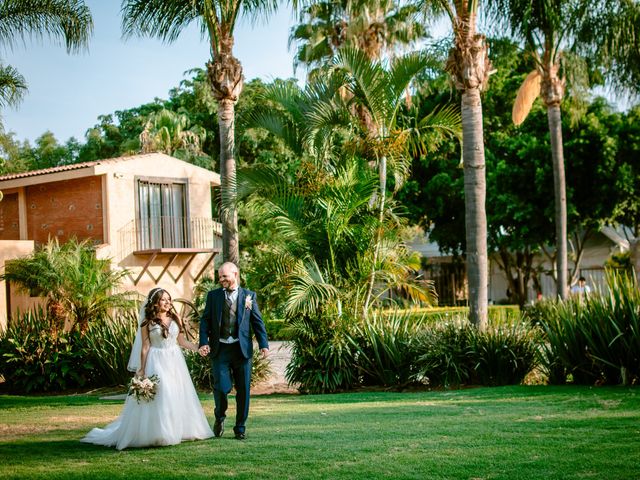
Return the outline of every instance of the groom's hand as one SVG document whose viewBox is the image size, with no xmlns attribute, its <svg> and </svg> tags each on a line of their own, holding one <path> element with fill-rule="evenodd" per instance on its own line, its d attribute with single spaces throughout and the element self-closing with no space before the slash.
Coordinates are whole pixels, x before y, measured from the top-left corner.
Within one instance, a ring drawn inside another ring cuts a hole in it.
<svg viewBox="0 0 640 480">
<path fill-rule="evenodd" d="M 210 349 L 208 345 L 202 345 L 198 350 L 199 354 L 203 357 L 207 356 L 210 352 Z"/>
<path fill-rule="evenodd" d="M 269 349 L 267 348 L 262 348 L 261 350 L 260 348 L 261 355 L 262 353 L 262 358 L 265 359 L 269 354 Z"/>
</svg>

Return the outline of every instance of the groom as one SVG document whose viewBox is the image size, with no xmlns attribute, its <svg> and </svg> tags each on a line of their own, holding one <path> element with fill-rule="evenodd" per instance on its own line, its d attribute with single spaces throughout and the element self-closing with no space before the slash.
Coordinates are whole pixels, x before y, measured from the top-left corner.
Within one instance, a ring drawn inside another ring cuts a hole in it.
<svg viewBox="0 0 640 480">
<path fill-rule="evenodd" d="M 255 292 L 239 287 L 239 271 L 236 265 L 228 261 L 219 268 L 219 281 L 222 287 L 208 292 L 205 309 L 200 320 L 200 331 L 199 352 L 201 356 L 211 355 L 214 386 L 215 420 L 213 431 L 216 437 L 222 436 L 228 403 L 227 397 L 234 383 L 236 391 L 236 420 L 234 430 L 235 438 L 242 441 L 245 437 L 245 424 L 248 416 L 253 349 L 251 330 L 255 334 L 263 359 L 269 354 L 266 330 L 257 304 Z"/>
</svg>

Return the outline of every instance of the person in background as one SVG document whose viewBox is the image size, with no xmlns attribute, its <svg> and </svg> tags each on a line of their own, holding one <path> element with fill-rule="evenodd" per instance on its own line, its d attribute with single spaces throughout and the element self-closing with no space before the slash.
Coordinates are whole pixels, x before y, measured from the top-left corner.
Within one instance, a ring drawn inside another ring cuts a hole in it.
<svg viewBox="0 0 640 480">
<path fill-rule="evenodd" d="M 590 287 L 586 283 L 585 277 L 581 276 L 578 281 L 575 285 L 571 287 L 571 295 L 583 296 L 588 295 L 591 291 Z"/>
</svg>

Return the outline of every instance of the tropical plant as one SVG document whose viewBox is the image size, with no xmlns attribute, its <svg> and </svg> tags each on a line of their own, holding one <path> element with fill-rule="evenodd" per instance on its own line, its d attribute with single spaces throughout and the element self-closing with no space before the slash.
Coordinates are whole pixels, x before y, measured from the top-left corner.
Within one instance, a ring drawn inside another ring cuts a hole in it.
<svg viewBox="0 0 640 480">
<path fill-rule="evenodd" d="M 21 315 L 11 322 L 0 337 L 0 371 L 10 391 L 16 393 L 50 392 L 60 391 L 89 385 L 93 377 L 94 365 L 79 345 L 81 341 L 81 335 L 78 331 L 64 332 L 56 328 L 56 319 L 51 319 L 43 309 L 38 309 Z"/>
<path fill-rule="evenodd" d="M 362 376 L 361 383 L 365 385 L 378 385 L 401 388 L 415 382 L 415 339 L 423 327 L 423 322 L 414 320 L 408 312 L 396 312 L 392 315 L 376 314 L 355 324 L 350 338 L 357 353 L 357 359 L 356 366 Z"/>
<path fill-rule="evenodd" d="M 39 247 L 30 255 L 6 263 L 4 274 L 0 274 L 0 279 L 12 282 L 32 295 L 45 297 L 48 315 L 58 328 L 62 328 L 68 320 L 71 329 L 77 325 L 83 331 L 87 330 L 90 320 L 105 317 L 112 308 L 131 306 L 130 294 L 116 291 L 121 281 L 128 273 L 124 270 L 111 270 L 109 260 L 97 258 L 95 251 L 88 240 L 80 241 L 72 239 L 61 245 L 57 239 L 50 239 L 48 243 Z"/>
<path fill-rule="evenodd" d="M 425 14 L 446 15 L 450 21 L 453 29 L 453 45 L 445 68 L 449 73 L 456 88 L 461 94 L 462 140 L 462 152 L 464 173 L 465 207 L 466 257 L 470 313 L 470 321 L 481 330 L 487 327 L 488 287 L 488 263 L 487 240 L 485 157 L 484 152 L 482 103 L 480 94 L 487 86 L 492 67 L 489 58 L 485 36 L 477 32 L 477 20 L 480 0 L 420 0 L 420 4 Z"/>
<path fill-rule="evenodd" d="M 188 161 L 195 159 L 190 163 L 198 163 L 200 157 L 208 157 L 202 150 L 202 146 L 206 137 L 206 131 L 198 126 L 191 127 L 189 118 L 186 114 L 174 112 L 165 108 L 150 115 L 140 136 L 141 149 L 143 153 L 160 152 Z"/>
<path fill-rule="evenodd" d="M 127 367 L 129 356 L 135 337 L 138 326 L 138 311 L 136 307 L 127 309 L 117 309 L 114 315 L 110 315 L 106 317 L 100 317 L 90 322 L 87 330 L 76 347 L 82 349 L 85 357 L 93 366 L 91 384 L 100 387 L 119 385 L 125 385 L 132 376 Z"/>
<path fill-rule="evenodd" d="M 570 377 L 575 383 L 584 384 L 604 383 L 609 384 L 631 384 L 639 378 L 640 374 L 638 367 L 640 358 L 640 295 L 635 277 L 626 272 L 617 273 L 610 270 L 607 274 L 607 290 L 598 292 L 593 292 L 584 298 L 570 298 L 564 301 L 549 301 L 541 303 L 529 315 L 539 322 L 545 334 L 543 346 L 543 365 L 551 383 L 565 383 Z"/>
<path fill-rule="evenodd" d="M 346 47 L 354 47 L 361 51 L 371 60 L 379 59 L 385 56 L 394 56 L 398 47 L 407 46 L 426 37 L 427 33 L 418 16 L 418 10 L 413 3 L 402 4 L 388 0 L 329 0 L 321 2 L 305 3 L 299 14 L 301 23 L 292 29 L 289 40 L 290 45 L 297 44 L 297 50 L 294 59 L 294 68 L 301 64 L 310 66 L 309 76 L 316 74 L 335 57 L 339 49 Z"/>
<path fill-rule="evenodd" d="M 358 371 L 354 368 L 356 356 L 356 351 L 349 339 L 350 325 L 351 321 L 345 316 L 309 315 L 297 319 L 291 322 L 291 328 L 293 335 L 291 346 L 292 357 L 284 372 L 288 383 L 299 385 L 299 390 L 303 393 L 329 393 L 353 388 L 358 382 Z"/>
<path fill-rule="evenodd" d="M 218 103 L 218 119 L 220 139 L 220 166 L 222 203 L 223 247 L 223 259 L 238 264 L 239 260 L 236 191 L 235 132 L 235 106 L 243 88 L 242 64 L 233 56 L 234 32 L 237 19 L 242 14 L 253 18 L 273 12 L 277 6 L 277 0 L 232 0 L 221 2 L 210 0 L 122 0 L 123 28 L 126 36 L 137 34 L 158 37 L 167 42 L 174 41 L 187 25 L 197 22 L 210 42 L 212 59 L 207 65 L 209 84 Z"/>
<path fill-rule="evenodd" d="M 404 104 L 406 90 L 416 75 L 428 65 L 428 58 L 419 54 L 404 55 L 387 64 L 369 60 L 363 52 L 353 48 L 344 48 L 339 51 L 331 71 L 310 81 L 304 91 L 287 84 L 277 84 L 266 92 L 281 109 L 255 113 L 253 123 L 281 136 L 292 150 L 318 158 L 327 178 L 337 169 L 350 175 L 349 182 L 353 182 L 354 175 L 365 176 L 365 171 L 359 167 L 341 166 L 349 162 L 365 162 L 377 166 L 379 188 L 370 192 L 370 197 L 357 200 L 357 209 L 363 209 L 365 200 L 371 208 L 375 207 L 377 219 L 371 216 L 373 209 L 368 214 L 368 228 L 377 231 L 371 244 L 372 254 L 366 263 L 359 263 L 359 267 L 367 276 L 367 289 L 357 295 L 366 313 L 374 300 L 374 287 L 384 273 L 379 267 L 383 264 L 392 265 L 383 258 L 390 252 L 382 226 L 392 214 L 387 197 L 387 169 L 389 165 L 396 178 L 395 185 L 399 186 L 408 173 L 408 153 L 411 148 L 426 148 L 427 142 L 420 143 L 425 132 L 434 132 L 440 139 L 456 135 L 459 127 L 458 114 L 451 108 L 437 109 L 406 128 L 399 128 L 398 119 Z M 436 148 L 438 144 L 434 136 L 430 146 Z M 321 185 L 325 179 L 319 177 L 315 180 Z M 328 211 L 331 216 L 338 211 Z"/>
</svg>

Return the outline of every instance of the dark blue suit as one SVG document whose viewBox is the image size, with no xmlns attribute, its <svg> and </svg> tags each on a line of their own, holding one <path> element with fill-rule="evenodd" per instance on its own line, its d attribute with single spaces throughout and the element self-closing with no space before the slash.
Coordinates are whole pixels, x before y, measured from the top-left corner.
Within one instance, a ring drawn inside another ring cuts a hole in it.
<svg viewBox="0 0 640 480">
<path fill-rule="evenodd" d="M 236 319 L 238 327 L 238 342 L 231 344 L 220 343 L 220 334 L 225 297 L 224 288 L 219 288 L 208 292 L 204 311 L 200 319 L 200 346 L 209 345 L 212 362 L 212 372 L 214 387 L 215 414 L 216 420 L 225 420 L 228 403 L 227 396 L 232 387 L 232 379 L 236 389 L 236 424 L 233 430 L 237 433 L 244 433 L 246 420 L 248 416 L 253 345 L 251 331 L 255 335 L 260 349 L 269 347 L 266 330 L 256 299 L 255 293 L 249 290 L 238 287 Z M 251 298 L 251 306 L 247 309 L 247 298 Z"/>
</svg>

